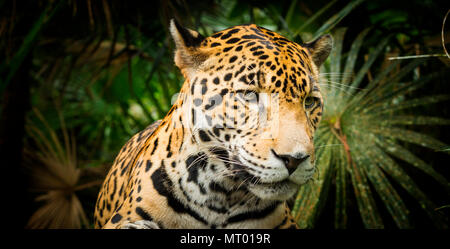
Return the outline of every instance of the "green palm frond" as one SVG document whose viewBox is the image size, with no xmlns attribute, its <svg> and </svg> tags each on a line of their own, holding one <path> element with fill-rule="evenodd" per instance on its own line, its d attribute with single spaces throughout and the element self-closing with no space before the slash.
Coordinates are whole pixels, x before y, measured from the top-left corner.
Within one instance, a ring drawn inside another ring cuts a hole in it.
<svg viewBox="0 0 450 249">
<path fill-rule="evenodd" d="M 365 29 L 355 39 L 348 52 L 343 52 L 343 41 L 346 29 L 342 27 L 335 32 L 335 47 L 330 56 L 329 63 L 322 68 L 321 81 L 325 102 L 323 119 L 316 133 L 316 147 L 318 176 L 313 182 L 301 187 L 294 204 L 292 212 L 301 228 L 313 228 L 320 213 L 322 204 L 327 197 L 330 184 L 335 184 L 335 216 L 334 227 L 339 228 L 347 228 L 348 216 L 348 189 L 353 189 L 361 219 L 366 228 L 383 228 L 385 223 L 379 211 L 380 202 L 389 213 L 398 228 L 413 228 L 409 209 L 394 185 L 402 188 L 416 200 L 437 227 L 447 227 L 447 220 L 437 212 L 437 207 L 418 186 L 397 162 L 402 161 L 431 177 L 449 194 L 450 185 L 447 179 L 439 173 L 429 164 L 408 149 L 408 144 L 418 145 L 440 153 L 448 151 L 448 145 L 437 139 L 426 134 L 410 129 L 416 125 L 450 125 L 450 120 L 439 117 L 426 116 L 421 113 L 403 112 L 414 107 L 432 104 L 449 99 L 449 95 L 440 95 L 407 99 L 408 94 L 424 86 L 441 73 L 437 72 L 417 78 L 413 78 L 413 71 L 426 61 L 417 59 L 402 66 L 395 60 L 380 70 L 368 81 L 367 74 L 385 50 L 389 40 L 389 36 L 377 44 L 369 53 L 360 67 L 356 68 L 358 56 L 370 29 Z"/>
</svg>

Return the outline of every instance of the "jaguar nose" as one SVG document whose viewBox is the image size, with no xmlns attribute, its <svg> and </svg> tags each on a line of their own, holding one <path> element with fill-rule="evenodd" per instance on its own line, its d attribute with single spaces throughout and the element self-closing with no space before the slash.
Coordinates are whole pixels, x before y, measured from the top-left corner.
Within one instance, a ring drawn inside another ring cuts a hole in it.
<svg viewBox="0 0 450 249">
<path fill-rule="evenodd" d="M 310 157 L 310 155 L 302 153 L 297 153 L 293 155 L 279 155 L 274 151 L 272 149 L 272 151 L 276 157 L 283 161 L 287 169 L 288 169 L 289 175 L 293 173 L 297 168 L 300 164 Z"/>
</svg>

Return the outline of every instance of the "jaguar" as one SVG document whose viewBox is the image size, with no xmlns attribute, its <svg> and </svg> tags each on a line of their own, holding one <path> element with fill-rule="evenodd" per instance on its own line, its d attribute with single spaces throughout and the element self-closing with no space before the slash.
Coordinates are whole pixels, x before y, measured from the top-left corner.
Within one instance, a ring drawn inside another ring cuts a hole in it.
<svg viewBox="0 0 450 249">
<path fill-rule="evenodd" d="M 173 105 L 164 118 L 154 123 L 135 135 L 122 147 L 101 187 L 95 207 L 94 222 L 95 228 L 136 228 L 159 229 L 188 228 L 193 229 L 214 228 L 298 228 L 286 201 L 294 196 L 300 185 L 307 183 L 315 175 L 314 133 L 320 121 L 323 109 L 323 100 L 319 84 L 319 69 L 331 52 L 333 40 L 328 33 L 306 43 L 296 43 L 272 31 L 254 24 L 238 25 L 205 37 L 198 32 L 184 27 L 178 21 L 171 19 L 169 29 L 175 44 L 174 63 L 180 70 L 185 80 Z"/>
</svg>

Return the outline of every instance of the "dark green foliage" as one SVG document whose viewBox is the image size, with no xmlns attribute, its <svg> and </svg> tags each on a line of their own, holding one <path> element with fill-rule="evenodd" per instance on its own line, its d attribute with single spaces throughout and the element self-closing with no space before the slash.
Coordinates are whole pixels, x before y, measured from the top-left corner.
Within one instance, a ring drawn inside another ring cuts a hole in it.
<svg viewBox="0 0 450 249">
<path fill-rule="evenodd" d="M 184 79 L 173 63 L 173 43 L 168 33 L 169 19 L 175 17 L 185 25 L 206 36 L 231 26 L 246 23 L 254 23 L 277 32 L 299 43 L 310 41 L 322 34 L 333 33 L 335 43 L 332 53 L 322 68 L 322 88 L 326 95 L 326 106 L 323 119 L 316 136 L 318 174 L 315 181 L 302 187 L 293 206 L 293 213 L 304 228 L 327 226 L 338 228 L 355 227 L 395 227 L 406 228 L 424 225 L 445 228 L 448 217 L 449 170 L 444 167 L 448 164 L 449 134 L 446 130 L 450 122 L 448 75 L 449 60 L 445 57 L 432 57 L 427 60 L 388 60 L 389 57 L 422 54 L 442 54 L 440 30 L 446 10 L 444 1 L 342 1 L 241 1 L 231 0 L 135 2 L 82 0 L 75 1 L 5 1 L 0 3 L 0 74 L 1 114 L 12 113 L 7 96 L 28 96 L 15 94 L 8 86 L 19 73 L 25 73 L 30 82 L 24 86 L 31 92 L 26 118 L 27 135 L 18 138 L 26 143 L 23 162 L 16 165 L 35 173 L 34 181 L 24 182 L 27 192 L 17 193 L 37 198 L 45 203 L 24 203 L 30 209 L 23 213 L 26 220 L 34 213 L 30 227 L 89 227 L 99 185 L 121 146 L 134 134 L 165 115 L 171 106 L 171 98 L 179 91 Z M 61 183 L 52 173 L 72 180 Z M 43 179 L 49 179 L 51 184 L 42 188 Z M 67 206 L 73 207 L 71 212 L 64 212 Z M 51 220 L 53 210 L 60 210 Z M 16 177 L 27 179 L 29 174 Z M 23 123 L 14 124 L 26 128 Z"/>
</svg>

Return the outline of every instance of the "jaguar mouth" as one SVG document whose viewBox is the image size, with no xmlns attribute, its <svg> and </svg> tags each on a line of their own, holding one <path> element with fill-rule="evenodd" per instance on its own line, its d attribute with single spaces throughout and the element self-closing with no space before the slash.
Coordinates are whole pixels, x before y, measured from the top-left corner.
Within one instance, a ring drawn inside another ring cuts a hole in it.
<svg viewBox="0 0 450 249">
<path fill-rule="evenodd" d="M 283 168 L 285 167 L 278 167 L 278 165 L 271 165 L 263 164 L 256 162 L 252 159 L 247 158 L 241 155 L 234 157 L 234 161 L 237 161 L 241 170 L 244 171 L 249 175 L 253 175 L 251 182 L 255 184 L 268 184 L 268 186 L 281 183 L 289 178 L 288 171 Z"/>
<path fill-rule="evenodd" d="M 252 189 L 259 193 L 264 192 L 266 196 L 269 193 L 274 196 L 283 196 L 290 195 L 298 189 L 300 185 L 307 182 L 311 178 L 314 171 L 310 171 L 310 163 L 304 163 L 297 168 L 293 173 L 289 174 L 287 170 L 283 167 L 277 167 L 273 165 L 263 165 L 256 162 L 241 155 L 235 154 L 231 156 L 230 164 L 228 166 L 233 173 L 231 177 L 240 182 L 239 184 L 247 185 L 249 189 Z"/>
<path fill-rule="evenodd" d="M 235 162 L 230 164 L 231 168 L 235 173 L 233 174 L 235 178 L 239 179 L 240 184 L 246 185 L 248 190 L 259 198 L 266 200 L 275 200 L 284 201 L 294 196 L 303 181 L 303 178 L 306 183 L 308 177 L 300 173 L 302 177 L 301 181 L 296 177 L 292 177 L 293 174 L 289 175 L 287 172 L 275 170 L 269 171 L 260 171 L 262 167 L 253 163 L 249 160 L 240 156 L 233 156 L 231 161 Z M 261 165 L 267 168 L 271 167 L 269 165 Z"/>
<path fill-rule="evenodd" d="M 268 183 L 258 182 L 258 181 L 249 183 L 253 186 L 257 186 L 270 188 L 273 187 L 282 186 L 290 184 L 293 184 L 298 185 L 298 184 L 292 181 L 288 178 L 285 179 L 280 181 L 277 181 Z"/>
<path fill-rule="evenodd" d="M 275 200 L 284 201 L 289 199 L 294 196 L 297 191 L 299 187 L 296 183 L 289 180 L 288 178 L 284 180 L 270 183 L 256 183 L 248 185 L 248 190 L 258 197 L 265 200 Z"/>
</svg>

